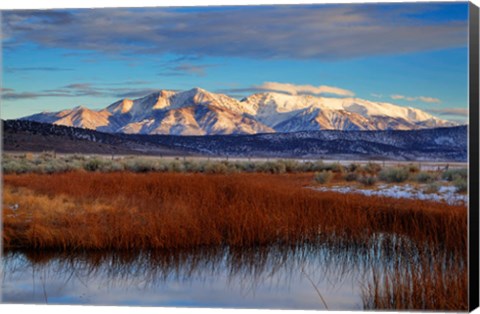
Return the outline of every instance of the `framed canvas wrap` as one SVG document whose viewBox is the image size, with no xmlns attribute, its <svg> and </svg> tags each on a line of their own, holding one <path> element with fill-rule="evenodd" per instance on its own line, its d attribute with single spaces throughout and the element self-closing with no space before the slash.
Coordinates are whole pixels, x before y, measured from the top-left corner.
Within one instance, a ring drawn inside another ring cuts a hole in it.
<svg viewBox="0 0 480 314">
<path fill-rule="evenodd" d="M 244 309 L 375 311 L 473 311 L 479 303 L 479 9 L 473 2 L 341 3 L 32 9 L 1 9 L 2 226 L 2 264 L 1 303 Z"/>
</svg>

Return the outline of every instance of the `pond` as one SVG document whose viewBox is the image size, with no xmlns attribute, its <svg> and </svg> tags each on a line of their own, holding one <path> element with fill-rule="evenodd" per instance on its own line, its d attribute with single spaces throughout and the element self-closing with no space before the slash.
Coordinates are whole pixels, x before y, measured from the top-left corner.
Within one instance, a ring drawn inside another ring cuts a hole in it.
<svg viewBox="0 0 480 314">
<path fill-rule="evenodd" d="M 358 248 L 343 250 L 317 245 L 291 248 L 273 247 L 252 248 L 239 250 L 230 248 L 167 252 L 111 253 L 87 253 L 77 254 L 6 252 L 3 257 L 2 303 L 120 305 L 243 308 L 300 309 L 362 309 L 362 292 L 371 276 L 372 255 Z"/>
</svg>

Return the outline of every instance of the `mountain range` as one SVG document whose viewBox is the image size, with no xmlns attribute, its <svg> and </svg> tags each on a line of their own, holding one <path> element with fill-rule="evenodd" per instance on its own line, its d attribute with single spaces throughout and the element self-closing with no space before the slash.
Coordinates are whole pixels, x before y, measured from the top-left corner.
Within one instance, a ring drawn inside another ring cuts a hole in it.
<svg viewBox="0 0 480 314">
<path fill-rule="evenodd" d="M 154 135 L 162 134 L 177 135 L 219 135 L 273 133 L 286 133 L 304 131 L 335 130 L 351 131 L 380 130 L 411 130 L 455 126 L 456 124 L 445 120 L 439 119 L 421 110 L 409 107 L 405 107 L 383 102 L 376 102 L 355 98 L 340 98 L 318 97 L 307 95 L 290 95 L 273 92 L 257 93 L 240 100 L 222 94 L 212 93 L 200 88 L 195 88 L 185 91 L 176 91 L 162 90 L 137 99 L 122 99 L 100 110 L 92 110 L 81 106 L 57 112 L 44 112 L 21 118 L 25 120 L 94 130 L 110 133 L 143 134 Z"/>
</svg>

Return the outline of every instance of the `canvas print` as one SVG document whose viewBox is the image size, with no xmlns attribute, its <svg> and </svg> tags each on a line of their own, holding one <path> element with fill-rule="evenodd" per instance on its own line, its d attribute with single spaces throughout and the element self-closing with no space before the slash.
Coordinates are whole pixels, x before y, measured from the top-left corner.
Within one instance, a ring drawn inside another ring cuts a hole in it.
<svg viewBox="0 0 480 314">
<path fill-rule="evenodd" d="M 2 126 L 2 304 L 62 304 L 274 309 L 467 311 L 469 305 L 468 226 L 469 11 L 473 8 L 468 2 L 392 3 L 119 8 L 28 10 L 5 10 L 1 12 L 2 60 L 1 110 Z"/>
</svg>

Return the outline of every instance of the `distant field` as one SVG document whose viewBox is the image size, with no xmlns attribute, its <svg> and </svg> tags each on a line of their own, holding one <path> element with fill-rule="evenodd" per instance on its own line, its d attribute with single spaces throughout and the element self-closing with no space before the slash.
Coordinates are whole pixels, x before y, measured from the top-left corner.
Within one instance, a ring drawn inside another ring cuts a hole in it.
<svg viewBox="0 0 480 314">
<path fill-rule="evenodd" d="M 380 160 L 319 159 L 299 158 L 243 158 L 237 157 L 233 158 L 221 157 L 189 156 L 176 155 L 166 156 L 155 156 L 132 154 L 92 154 L 59 153 L 51 151 L 41 152 L 3 152 L 3 163 L 13 160 L 22 160 L 33 161 L 37 160 L 37 164 L 43 162 L 47 162 L 56 160 L 60 162 L 67 160 L 86 160 L 90 159 L 102 161 L 106 163 L 119 162 L 130 160 L 140 162 L 145 161 L 148 163 L 169 163 L 173 162 L 192 163 L 203 163 L 207 162 L 216 163 L 253 163 L 258 164 L 280 162 L 299 165 L 320 164 L 339 164 L 343 166 L 347 166 L 353 164 L 365 165 L 373 163 L 383 167 L 395 167 L 413 165 L 422 170 L 437 171 L 452 168 L 467 168 L 468 163 L 464 162 L 442 162 L 420 161 L 402 161 Z M 307 171 L 323 170 L 321 169 L 307 169 Z M 298 165 L 298 169 L 303 168 Z"/>
</svg>

